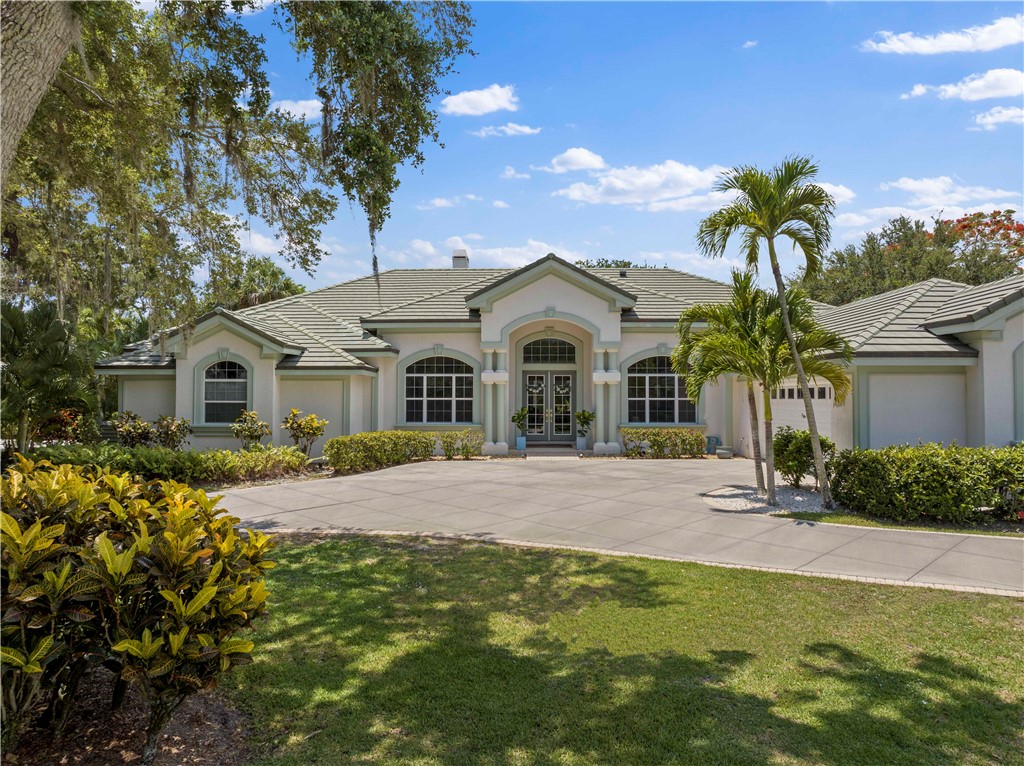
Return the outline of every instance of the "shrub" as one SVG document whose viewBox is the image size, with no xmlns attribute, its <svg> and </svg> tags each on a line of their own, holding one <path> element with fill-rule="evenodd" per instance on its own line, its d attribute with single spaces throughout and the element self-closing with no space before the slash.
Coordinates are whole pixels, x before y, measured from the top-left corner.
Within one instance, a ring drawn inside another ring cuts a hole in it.
<svg viewBox="0 0 1024 766">
<path fill-rule="evenodd" d="M 801 479 L 807 474 L 814 474 L 816 488 L 820 482 L 815 469 L 813 453 L 809 430 L 795 430 L 787 426 L 779 429 L 773 439 L 774 461 L 776 469 L 793 488 L 799 488 Z M 836 450 L 834 442 L 826 436 L 819 436 L 822 452 L 827 465 L 834 455 Z"/>
<path fill-rule="evenodd" d="M 273 479 L 302 472 L 308 466 L 308 458 L 294 446 L 260 446 L 247 451 L 234 452 L 229 450 L 172 450 L 165 447 L 142 447 L 128 448 L 115 445 L 105 444 L 96 446 L 72 445 L 42 448 L 31 454 L 32 459 L 44 459 L 51 462 L 81 466 L 97 466 L 150 479 L 174 480 L 189 483 L 228 483 L 240 481 Z"/>
<path fill-rule="evenodd" d="M 577 425 L 577 435 L 584 439 L 588 434 L 592 425 L 596 418 L 596 413 L 585 410 L 580 410 L 575 413 L 575 418 Z"/>
<path fill-rule="evenodd" d="M 897 446 L 874 450 L 861 449 L 841 452 L 831 461 L 830 472 L 835 500 L 853 511 L 903 521 L 925 518 L 954 523 L 966 523 L 998 519 L 1016 519 L 1024 509 L 1024 445 L 972 448 L 934 444 Z"/>
<path fill-rule="evenodd" d="M 629 457 L 638 458 L 701 458 L 705 455 L 706 439 L 702 431 L 692 428 L 671 428 L 623 427 L 621 431 L 625 454 Z"/>
<path fill-rule="evenodd" d="M 155 444 L 176 451 L 182 447 L 193 432 L 190 421 L 184 418 L 179 418 L 164 415 L 159 417 L 153 426 Z"/>
<path fill-rule="evenodd" d="M 4 735 L 10 742 L 40 703 L 47 702 L 58 734 L 73 704 L 95 704 L 76 696 L 79 681 L 89 666 L 100 662 L 116 671 L 115 703 L 124 682 L 137 683 L 151 703 L 142 764 L 153 763 L 161 730 L 179 704 L 191 693 L 214 686 L 219 674 L 249 660 L 253 644 L 234 635 L 267 610 L 263 573 L 273 564 L 265 558 L 273 544 L 265 535 L 250 530 L 244 539 L 235 526 L 239 519 L 225 515 L 204 492 L 173 482 L 137 483 L 126 474 L 21 459 L 0 481 L 3 596 L 5 607 L 2 664 Z"/>
<path fill-rule="evenodd" d="M 282 422 L 282 426 L 289 431 L 290 436 L 296 445 L 304 454 L 309 455 L 313 444 L 323 435 L 328 422 L 312 413 L 300 418 L 301 411 L 292 407 L 289 414 Z"/>
<path fill-rule="evenodd" d="M 434 453 L 437 434 L 429 432 L 411 431 L 376 431 L 332 438 L 325 445 L 324 454 L 331 466 L 337 471 L 343 473 L 354 473 L 372 470 L 430 458 Z"/>
<path fill-rule="evenodd" d="M 481 454 L 484 438 L 482 432 L 471 429 L 463 429 L 456 431 L 446 431 L 433 434 L 446 460 L 453 460 L 457 455 L 467 459 Z"/>
<path fill-rule="evenodd" d="M 511 422 L 515 425 L 521 436 L 526 434 L 526 426 L 529 414 L 528 408 L 524 406 L 514 412 L 511 417 Z"/>
<path fill-rule="evenodd" d="M 145 446 L 153 442 L 155 434 L 151 425 L 133 412 L 128 411 L 114 413 L 111 419 L 111 424 L 117 436 L 119 443 L 127 447 Z"/>
<path fill-rule="evenodd" d="M 272 431 L 268 423 L 259 419 L 257 411 L 243 411 L 237 420 L 232 424 L 231 429 L 234 436 L 241 441 L 243 450 L 249 450 L 260 446 L 263 438 L 271 435 Z"/>
</svg>

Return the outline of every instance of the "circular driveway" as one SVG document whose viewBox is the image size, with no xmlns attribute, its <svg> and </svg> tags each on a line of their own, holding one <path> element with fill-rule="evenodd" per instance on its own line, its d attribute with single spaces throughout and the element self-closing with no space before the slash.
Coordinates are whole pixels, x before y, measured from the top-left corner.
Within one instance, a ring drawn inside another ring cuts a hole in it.
<svg viewBox="0 0 1024 766">
<path fill-rule="evenodd" d="M 701 495 L 720 486 L 752 484 L 752 462 L 745 460 L 609 460 L 565 457 L 417 463 L 359 475 L 228 490 L 221 504 L 242 520 L 244 526 L 269 531 L 385 532 L 458 535 L 496 541 L 568 547 L 773 570 L 1024 596 L 1024 539 L 959 534 L 889 530 L 816 523 L 713 510 Z"/>
</svg>

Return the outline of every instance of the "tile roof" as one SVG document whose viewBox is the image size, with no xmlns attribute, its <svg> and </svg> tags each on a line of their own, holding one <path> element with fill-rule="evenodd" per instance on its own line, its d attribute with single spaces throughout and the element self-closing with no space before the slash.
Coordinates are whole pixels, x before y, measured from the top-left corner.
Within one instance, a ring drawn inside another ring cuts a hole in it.
<svg viewBox="0 0 1024 766">
<path fill-rule="evenodd" d="M 943 325 L 964 323 L 976 321 L 1017 300 L 1024 298 L 1024 272 L 993 282 L 961 290 L 941 305 L 937 309 L 922 325 L 927 328 L 937 328 Z"/>
<path fill-rule="evenodd" d="M 128 345 L 120 355 L 102 358 L 95 363 L 96 369 L 119 369 L 174 368 L 175 360 L 173 356 L 162 352 L 159 343 L 151 340 L 146 340 Z"/>
<path fill-rule="evenodd" d="M 951 297 L 964 289 L 966 285 L 941 279 L 932 279 L 823 311 L 818 316 L 819 321 L 827 328 L 843 335 L 850 342 L 856 356 L 977 356 L 976 350 L 954 338 L 938 337 L 922 327 L 922 322 Z"/>
</svg>

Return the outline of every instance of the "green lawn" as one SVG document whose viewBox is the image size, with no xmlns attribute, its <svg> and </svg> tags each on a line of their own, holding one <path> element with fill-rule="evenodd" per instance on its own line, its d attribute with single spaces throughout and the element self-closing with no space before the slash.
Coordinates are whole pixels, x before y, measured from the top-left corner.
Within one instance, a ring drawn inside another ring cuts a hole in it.
<svg viewBox="0 0 1024 766">
<path fill-rule="evenodd" d="M 830 512 L 792 511 L 775 514 L 777 517 L 819 522 L 880 528 L 948 532 L 964 534 L 1007 536 L 1024 537 L 1024 523 L 998 522 L 987 525 L 959 525 L 924 521 L 904 523 L 847 512 Z"/>
<path fill-rule="evenodd" d="M 1008 598 L 885 586 L 667 562 L 445 541 L 354 538 L 280 547 L 271 577 L 272 616 L 258 627 L 255 662 L 228 675 L 224 683 L 233 699 L 251 715 L 261 764 L 517 765 L 648 764 L 859 764 L 870 765 L 1024 764 L 1024 643 L 1024 602 Z"/>
</svg>

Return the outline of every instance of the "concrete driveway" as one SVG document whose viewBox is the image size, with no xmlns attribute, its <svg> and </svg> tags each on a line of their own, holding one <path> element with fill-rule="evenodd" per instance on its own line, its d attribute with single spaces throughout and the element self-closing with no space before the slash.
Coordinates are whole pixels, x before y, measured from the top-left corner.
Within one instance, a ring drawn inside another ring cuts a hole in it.
<svg viewBox="0 0 1024 766">
<path fill-rule="evenodd" d="M 370 531 L 452 534 L 490 540 L 568 547 L 872 581 L 1024 596 L 1024 539 L 959 534 L 887 530 L 814 523 L 714 510 L 701 494 L 731 484 L 751 484 L 752 465 L 748 460 L 647 461 L 532 458 L 482 461 L 420 463 L 359 475 L 226 491 L 223 504 L 247 526 L 269 531 L 299 530 Z"/>
</svg>

